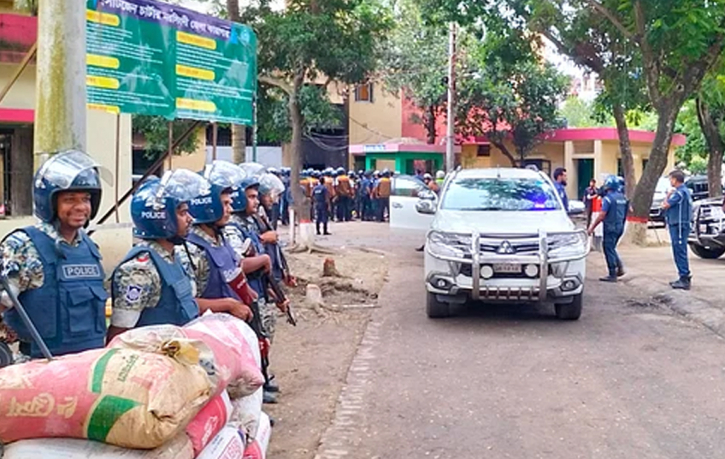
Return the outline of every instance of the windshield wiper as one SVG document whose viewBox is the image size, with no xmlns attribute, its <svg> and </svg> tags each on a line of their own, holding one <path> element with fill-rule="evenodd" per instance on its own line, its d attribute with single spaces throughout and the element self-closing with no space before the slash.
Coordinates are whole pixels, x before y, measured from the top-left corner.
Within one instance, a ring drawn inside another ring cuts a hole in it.
<svg viewBox="0 0 725 459">
<path fill-rule="evenodd" d="M 467 208 L 463 208 L 457 209 L 460 211 L 499 211 L 508 210 L 501 207 L 469 207 Z"/>
</svg>

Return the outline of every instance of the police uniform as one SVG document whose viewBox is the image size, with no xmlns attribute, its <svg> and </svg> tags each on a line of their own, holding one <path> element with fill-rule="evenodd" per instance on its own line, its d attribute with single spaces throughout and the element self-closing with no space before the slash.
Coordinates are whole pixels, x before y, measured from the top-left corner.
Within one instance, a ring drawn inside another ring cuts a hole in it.
<svg viewBox="0 0 725 459">
<path fill-rule="evenodd" d="M 692 198 L 690 190 L 683 183 L 671 193 L 667 199 L 669 206 L 666 211 L 665 215 L 669 230 L 673 254 L 679 277 L 679 282 L 685 284 L 689 288 L 691 273 L 689 267 L 689 263 L 687 249 L 688 239 L 691 228 L 692 212 Z"/>
<path fill-rule="evenodd" d="M 183 325 L 199 316 L 198 306 L 195 301 L 197 287 L 186 252 L 176 246 L 173 254 L 164 248 L 157 242 L 145 240 L 138 243 L 129 253 L 115 270 L 112 276 L 113 313 L 111 319 L 111 326 L 125 329 L 143 326 L 164 324 Z"/>
<path fill-rule="evenodd" d="M 603 222 L 603 247 L 608 269 L 609 278 L 614 279 L 619 275 L 623 274 L 623 264 L 617 252 L 617 245 L 624 232 L 624 227 L 628 211 L 629 203 L 624 194 L 617 190 L 610 190 L 606 196 L 602 199 L 602 210 L 605 214 Z"/>
<path fill-rule="evenodd" d="M 337 217 L 338 221 L 351 221 L 351 216 L 352 206 L 351 199 L 354 195 L 351 180 L 346 174 L 340 174 L 336 180 L 336 193 L 338 197 L 337 208 Z"/>
<path fill-rule="evenodd" d="M 81 230 L 70 244 L 61 236 L 52 224 L 45 222 L 12 232 L 1 244 L 4 272 L 11 286 L 18 294 L 18 298 L 52 354 L 55 356 L 103 347 L 106 341 L 105 304 L 107 293 L 104 287 L 104 273 L 101 263 L 101 256 L 96 244 Z M 15 331 L 21 342 L 21 352 L 35 358 L 42 356 L 40 350 L 22 321 L 18 312 L 13 308 L 4 312 L 4 320 L 11 329 Z M 8 301 L 5 306 L 12 306 Z"/>
<path fill-rule="evenodd" d="M 314 207 L 315 207 L 316 221 L 316 231 L 319 236 L 320 233 L 320 225 L 323 224 L 324 233 L 328 235 L 328 215 L 330 196 L 328 189 L 324 184 L 320 183 L 312 191 Z"/>
<path fill-rule="evenodd" d="M 215 238 L 210 236 L 198 226 L 194 225 L 187 239 L 188 243 L 189 257 L 196 282 L 196 297 L 201 298 L 215 299 L 222 298 L 233 298 L 240 300 L 227 282 L 225 275 L 232 272 L 238 267 L 238 259 L 234 251 L 223 237 Z"/>
<path fill-rule="evenodd" d="M 391 180 L 385 174 L 377 183 L 375 187 L 375 192 L 377 204 L 377 218 L 379 222 L 384 222 L 386 211 L 389 215 L 389 203 L 391 191 Z"/>
<path fill-rule="evenodd" d="M 566 192 L 566 188 L 565 185 L 559 182 L 554 182 L 555 188 L 561 199 L 564 206 L 564 208 L 567 212 L 569 209 L 569 203 L 568 196 Z"/>
</svg>

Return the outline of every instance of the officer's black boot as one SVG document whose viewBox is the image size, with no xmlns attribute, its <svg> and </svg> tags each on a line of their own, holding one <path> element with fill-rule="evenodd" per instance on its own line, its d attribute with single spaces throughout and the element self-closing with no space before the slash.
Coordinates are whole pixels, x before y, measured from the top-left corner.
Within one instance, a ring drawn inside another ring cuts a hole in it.
<svg viewBox="0 0 725 459">
<path fill-rule="evenodd" d="M 318 223 L 320 222 L 316 223 L 316 233 L 317 235 L 321 235 L 320 228 L 320 224 Z"/>
<path fill-rule="evenodd" d="M 331 235 L 328 230 L 328 225 L 329 224 L 325 223 L 323 224 L 324 234 L 325 235 Z"/>
<path fill-rule="evenodd" d="M 691 286 L 691 276 L 686 276 L 688 277 L 682 277 L 676 281 L 670 283 L 670 284 L 673 289 L 686 290 L 690 290 Z"/>
<path fill-rule="evenodd" d="M 617 268 L 616 276 L 619 277 L 623 277 L 626 273 L 624 269 L 623 265 L 619 265 Z"/>
<path fill-rule="evenodd" d="M 280 391 L 279 386 L 274 375 L 270 375 L 269 380 L 265 382 L 264 386 L 263 387 L 264 391 L 272 393 L 277 393 Z"/>
</svg>

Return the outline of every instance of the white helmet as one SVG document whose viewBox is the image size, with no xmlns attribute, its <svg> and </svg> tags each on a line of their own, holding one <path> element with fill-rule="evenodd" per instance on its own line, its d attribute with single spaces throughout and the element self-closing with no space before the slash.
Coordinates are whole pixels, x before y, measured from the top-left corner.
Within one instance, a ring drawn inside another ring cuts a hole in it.
<svg viewBox="0 0 725 459">
<path fill-rule="evenodd" d="M 444 179 L 446 174 L 445 173 L 444 171 L 440 170 L 436 172 L 436 179 Z"/>
</svg>

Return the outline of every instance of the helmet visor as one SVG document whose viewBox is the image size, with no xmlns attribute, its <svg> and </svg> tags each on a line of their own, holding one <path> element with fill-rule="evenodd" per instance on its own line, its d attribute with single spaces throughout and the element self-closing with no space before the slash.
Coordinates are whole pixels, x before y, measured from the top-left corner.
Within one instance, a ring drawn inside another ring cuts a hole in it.
<svg viewBox="0 0 725 459">
<path fill-rule="evenodd" d="M 237 188 L 243 180 L 249 175 L 241 168 L 228 161 L 216 160 L 211 164 L 207 165 L 204 170 L 204 178 L 208 180 L 210 184 L 223 187 L 224 188 Z"/>
<path fill-rule="evenodd" d="M 266 168 L 264 165 L 254 162 L 247 162 L 239 164 L 239 167 L 246 172 L 247 176 L 251 177 L 260 175 L 266 172 Z"/>
<path fill-rule="evenodd" d="M 172 198 L 182 202 L 187 202 L 196 197 L 208 194 L 210 193 L 210 184 L 205 178 L 191 171 L 184 169 L 180 169 L 172 171 L 167 171 L 162 178 L 158 189 L 154 197 L 161 206 L 166 198 Z"/>
<path fill-rule="evenodd" d="M 36 174 L 36 186 L 43 186 L 42 181 L 43 177 L 48 182 L 53 184 L 61 189 L 66 189 L 70 188 L 78 175 L 90 169 L 95 169 L 101 179 L 109 185 L 113 187 L 113 177 L 111 172 L 85 153 L 75 150 L 72 150 L 55 154 L 43 163 Z"/>
<path fill-rule="evenodd" d="M 275 201 L 284 191 L 285 187 L 282 181 L 276 176 L 270 173 L 266 173 L 260 177 L 259 182 L 260 191 L 265 194 L 270 194 Z"/>
</svg>

